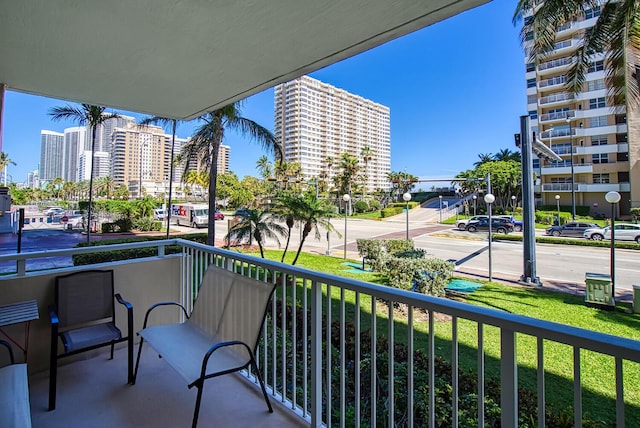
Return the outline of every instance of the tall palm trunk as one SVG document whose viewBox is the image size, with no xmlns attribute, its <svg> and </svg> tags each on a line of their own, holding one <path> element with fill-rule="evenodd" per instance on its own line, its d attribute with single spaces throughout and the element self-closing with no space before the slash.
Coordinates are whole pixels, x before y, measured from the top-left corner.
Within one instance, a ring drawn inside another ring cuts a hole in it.
<svg viewBox="0 0 640 428">
<path fill-rule="evenodd" d="M 170 233 L 171 210 L 172 200 L 172 186 L 174 171 L 174 151 L 177 122 L 174 118 L 172 121 L 172 140 L 171 145 L 170 166 L 169 189 L 168 201 L 167 212 L 167 227 L 166 238 L 169 239 Z"/>
<path fill-rule="evenodd" d="M 297 251 L 296 257 L 294 259 L 291 266 L 295 265 L 298 259 L 302 249 L 305 241 L 312 229 L 312 227 L 311 223 L 307 221 L 305 224 L 301 241 Z"/>
<path fill-rule="evenodd" d="M 287 240 L 283 253 L 281 260 L 281 263 L 285 262 L 284 261 L 285 256 L 287 252 L 290 241 L 291 233 L 292 229 L 294 225 L 294 220 L 292 216 L 287 216 L 286 222 L 288 229 Z"/>
<path fill-rule="evenodd" d="M 88 209 L 87 234 L 87 243 L 90 242 L 92 211 L 93 187 L 93 179 L 94 165 L 95 155 L 96 133 L 96 126 L 92 126 L 92 138 L 91 165 L 90 170 L 89 193 Z"/>
<path fill-rule="evenodd" d="M 210 165 L 209 188 L 209 205 L 208 228 L 208 236 L 207 241 L 208 245 L 215 246 L 215 216 L 216 200 L 217 180 L 218 170 L 217 172 L 219 148 L 221 144 L 223 135 L 222 134 L 220 125 L 218 127 L 211 149 L 210 157 L 211 161 Z M 216 116 L 216 120 L 222 121 L 220 116 Z"/>
</svg>

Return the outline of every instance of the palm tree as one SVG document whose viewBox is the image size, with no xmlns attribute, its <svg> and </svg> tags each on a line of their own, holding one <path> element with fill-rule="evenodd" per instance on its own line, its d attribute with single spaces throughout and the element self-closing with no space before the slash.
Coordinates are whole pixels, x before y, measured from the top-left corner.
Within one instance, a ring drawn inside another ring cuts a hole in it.
<svg viewBox="0 0 640 428">
<path fill-rule="evenodd" d="M 11 160 L 5 152 L 0 152 L 0 171 L 4 170 L 4 186 L 7 186 L 7 170 L 9 165 L 11 164 L 15 166 L 17 164 L 12 160 Z"/>
<path fill-rule="evenodd" d="M 317 226 L 320 225 L 330 232 L 336 230 L 328 219 L 336 215 L 333 206 L 328 205 L 327 200 L 323 199 L 317 199 L 314 193 L 309 193 L 300 199 L 296 210 L 299 220 L 304 223 L 301 240 L 295 257 L 291 265 L 295 265 L 298 259 L 305 241 L 309 234 L 314 230 L 316 239 L 320 240 L 321 236 Z"/>
<path fill-rule="evenodd" d="M 492 155 L 487 153 L 479 153 L 478 156 L 479 160 L 474 163 L 474 166 L 477 167 L 483 164 L 491 161 L 494 160 Z"/>
<path fill-rule="evenodd" d="M 264 155 L 260 157 L 256 163 L 256 167 L 258 170 L 260 177 L 266 180 L 270 178 L 272 174 L 272 165 L 269 161 L 267 156 L 265 155 Z"/>
<path fill-rule="evenodd" d="M 492 160 L 501 161 L 512 161 L 521 162 L 521 156 L 520 152 L 516 151 L 512 151 L 509 149 L 502 149 L 494 155 Z"/>
<path fill-rule="evenodd" d="M 69 105 L 61 107 L 55 107 L 50 110 L 49 114 L 54 121 L 71 120 L 75 121 L 81 125 L 89 125 L 91 132 L 92 140 L 91 153 L 91 164 L 89 186 L 89 193 L 87 231 L 87 243 L 90 239 L 92 213 L 93 191 L 93 175 L 95 159 L 96 130 L 98 126 L 110 119 L 119 117 L 116 113 L 105 113 L 106 107 L 87 104 L 82 104 L 81 107 Z"/>
<path fill-rule="evenodd" d="M 287 226 L 287 238 L 285 247 L 281 259 L 283 263 L 290 243 L 291 232 L 296 221 L 301 217 L 299 212 L 301 208 L 300 197 L 289 193 L 282 193 L 273 203 L 272 210 L 279 219 L 283 220 Z"/>
<path fill-rule="evenodd" d="M 207 113 L 197 119 L 205 123 L 198 128 L 190 141 L 182 148 L 182 153 L 187 160 L 199 159 L 210 172 L 209 177 L 209 212 L 214 213 L 216 206 L 216 186 L 218 173 L 217 169 L 220 146 L 223 142 L 225 131 L 230 128 L 259 143 L 265 148 L 274 150 L 277 158 L 282 159 L 282 147 L 269 130 L 249 119 L 242 117 L 241 112 L 241 103 L 237 102 Z M 215 225 L 214 216 L 210 215 L 208 221 L 208 244 L 213 246 L 215 241 Z"/>
<path fill-rule="evenodd" d="M 338 166 L 341 169 L 341 173 L 335 177 L 337 186 L 342 194 L 351 194 L 354 180 L 360 170 L 359 161 L 357 157 L 345 152 L 340 157 Z"/>
<path fill-rule="evenodd" d="M 364 168 L 364 175 L 363 173 L 365 185 L 364 188 L 364 196 L 366 196 L 366 192 L 368 184 L 368 166 L 369 162 L 373 159 L 373 152 L 369 146 L 364 146 L 361 150 L 360 154 L 363 160 L 365 165 Z"/>
<path fill-rule="evenodd" d="M 584 33 L 583 38 L 584 43 L 571 54 L 573 61 L 567 75 L 566 89 L 575 94 L 581 92 L 587 71 L 592 61 L 592 53 L 597 52 L 604 52 L 604 62 L 606 70 L 606 81 L 616 105 L 636 106 L 640 100 L 638 82 L 640 75 L 636 52 L 640 49 L 640 15 L 638 11 L 640 4 L 636 1 L 609 1 L 602 3 L 596 0 L 579 1 L 555 0 L 546 0 L 540 4 L 535 0 L 519 0 L 513 19 L 514 24 L 518 23 L 527 12 L 537 7 L 531 18 L 525 20 L 521 33 L 521 40 L 523 44 L 533 35 L 533 44 L 529 53 L 529 61 L 538 63 L 546 58 L 554 49 L 557 28 L 564 24 L 578 20 L 590 9 L 601 7 L 601 12 L 594 26 Z"/>
<path fill-rule="evenodd" d="M 286 232 L 285 228 L 277 222 L 277 218 L 268 212 L 256 209 L 250 209 L 242 218 L 242 220 L 231 228 L 225 238 L 229 243 L 232 239 L 240 241 L 255 239 L 258 245 L 262 259 L 264 257 L 264 245 L 266 239 L 274 239 L 280 246 L 280 237 L 284 236 Z"/>
</svg>

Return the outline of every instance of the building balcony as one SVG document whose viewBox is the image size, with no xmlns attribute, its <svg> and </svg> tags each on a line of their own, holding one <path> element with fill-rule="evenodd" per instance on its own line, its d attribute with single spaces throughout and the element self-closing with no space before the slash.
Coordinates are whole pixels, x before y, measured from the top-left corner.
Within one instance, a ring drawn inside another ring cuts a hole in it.
<svg viewBox="0 0 640 428">
<path fill-rule="evenodd" d="M 575 98 L 573 94 L 564 92 L 565 93 L 560 93 L 547 96 L 539 98 L 538 101 L 539 106 L 545 106 L 549 107 L 553 106 L 566 104 L 573 101 Z"/>
<path fill-rule="evenodd" d="M 571 58 L 566 57 L 564 58 L 560 58 L 549 61 L 544 62 L 539 64 L 537 68 L 539 76 L 546 76 L 544 75 L 554 74 L 567 71 L 573 63 Z"/>
<path fill-rule="evenodd" d="M 563 112 L 559 112 L 547 113 L 539 115 L 538 119 L 540 123 L 544 123 L 565 122 L 567 117 L 572 118 L 576 117 L 576 111 L 574 110 Z"/>
<path fill-rule="evenodd" d="M 624 153 L 628 152 L 628 144 L 605 144 L 607 145 L 589 146 L 581 146 L 575 147 L 575 155 L 590 155 L 594 154 L 615 153 Z"/>
<path fill-rule="evenodd" d="M 561 166 L 541 166 L 541 175 L 564 175 L 571 174 L 571 167 L 570 162 L 566 162 Z M 593 173 L 593 165 L 589 163 L 579 164 L 574 164 L 574 174 L 587 173 Z"/>
<path fill-rule="evenodd" d="M 32 417 L 35 427 L 138 426 L 188 426 L 197 395 L 149 348 L 144 349 L 136 385 L 126 385 L 126 349 L 118 348 L 115 360 L 109 360 L 107 349 L 68 359 L 59 368 L 57 410 L 46 412 L 50 326 L 46 318 L 47 307 L 53 300 L 54 276 L 85 269 L 114 269 L 116 291 L 134 305 L 134 330 L 140 330 L 146 308 L 158 301 L 178 301 L 190 309 L 199 281 L 210 263 L 266 281 L 275 281 L 276 289 L 258 345 L 257 359 L 276 413 L 269 414 L 251 372 L 212 379 L 205 384 L 200 426 L 369 426 L 373 415 L 380 425 L 424 426 L 415 421 L 417 404 L 435 401 L 436 382 L 415 384 L 414 355 L 421 349 L 420 360 L 442 375 L 466 371 L 468 361 L 477 361 L 477 380 L 483 384 L 495 381 L 500 391 L 501 426 L 518 426 L 518 378 L 525 372 L 533 379 L 535 392 L 545 404 L 545 388 L 569 388 L 582 392 L 584 376 L 593 376 L 593 368 L 583 356 L 595 354 L 611 356 L 612 367 L 605 369 L 615 386 L 610 397 L 599 397 L 598 404 L 617 409 L 618 425 L 624 425 L 625 402 L 623 376 L 634 376 L 640 359 L 640 342 L 478 306 L 313 271 L 179 239 L 0 256 L 0 305 L 34 299 L 38 304 L 41 318 L 32 322 L 29 353 L 30 393 Z M 71 255 L 155 247 L 157 256 L 94 265 L 72 266 Z M 545 365 L 545 358 L 521 360 L 524 340 L 536 344 L 538 356 L 569 349 L 575 357 L 562 377 Z M 461 416 L 458 405 L 444 404 L 423 409 L 425 418 L 434 418 L 444 405 L 455 420 Z M 451 382 L 449 395 L 456 404 L 462 400 L 457 375 Z M 407 355 L 409 361 L 388 365 L 381 355 Z M 499 338 L 500 346 L 495 354 L 484 351 L 490 336 Z M 588 395 L 580 393 L 574 397 L 577 418 Z M 158 314 L 157 323 L 179 322 L 178 315 Z M 478 331 L 471 342 L 458 340 L 463 331 Z M 474 401 L 484 415 L 485 396 Z M 368 333 L 391 340 L 368 340 Z M 441 338 L 436 330 L 449 331 L 448 339 Z M 19 334 L 22 330 L 11 325 L 7 332 Z M 452 366 L 441 368 L 440 358 L 446 359 Z M 345 393 L 347 385 L 360 385 L 350 393 Z M 407 307 L 407 314 L 394 310 Z M 537 411 L 544 418 L 544 406 Z"/>
<path fill-rule="evenodd" d="M 579 183 L 578 186 L 578 191 L 585 192 L 606 193 L 610 191 L 622 192 L 626 192 L 630 191 L 630 183 L 611 183 L 595 184 L 591 184 Z"/>
</svg>

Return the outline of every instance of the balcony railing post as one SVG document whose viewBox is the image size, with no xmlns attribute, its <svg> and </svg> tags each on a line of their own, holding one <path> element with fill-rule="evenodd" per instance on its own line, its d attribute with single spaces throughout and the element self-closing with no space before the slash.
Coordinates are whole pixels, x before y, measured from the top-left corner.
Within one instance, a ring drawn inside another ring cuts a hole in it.
<svg viewBox="0 0 640 428">
<path fill-rule="evenodd" d="M 162 257 L 165 256 L 165 246 L 166 245 L 162 244 L 158 246 L 158 256 Z"/>
<path fill-rule="evenodd" d="M 25 276 L 26 270 L 26 259 L 20 259 L 18 260 L 17 261 L 17 275 L 20 276 Z"/>
<path fill-rule="evenodd" d="M 316 281 L 312 281 L 311 288 L 311 329 L 311 394 L 311 427 L 320 427 L 323 425 L 322 418 L 322 286 Z"/>
<path fill-rule="evenodd" d="M 501 355 L 500 359 L 501 381 L 501 407 L 502 411 L 501 418 L 501 426 L 504 428 L 512 428 L 518 426 L 518 398 L 517 375 L 517 365 L 515 348 L 516 344 L 516 340 L 515 331 L 503 328 L 501 332 Z"/>
</svg>

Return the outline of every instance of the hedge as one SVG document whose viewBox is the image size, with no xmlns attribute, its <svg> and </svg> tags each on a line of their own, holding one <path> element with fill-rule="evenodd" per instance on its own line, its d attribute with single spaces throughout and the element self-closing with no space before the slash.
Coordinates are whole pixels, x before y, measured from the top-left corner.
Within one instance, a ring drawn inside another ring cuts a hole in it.
<svg viewBox="0 0 640 428">
<path fill-rule="evenodd" d="M 603 247 L 609 248 L 611 245 L 610 241 L 596 241 L 584 239 L 574 239 L 554 237 L 536 236 L 536 243 L 560 244 L 580 246 Z M 493 241 L 512 241 L 519 242 L 523 241 L 523 237 L 516 235 L 499 235 L 497 234 L 493 236 Z M 640 250 L 640 244 L 628 242 L 615 241 L 615 248 L 636 250 Z"/>
</svg>

